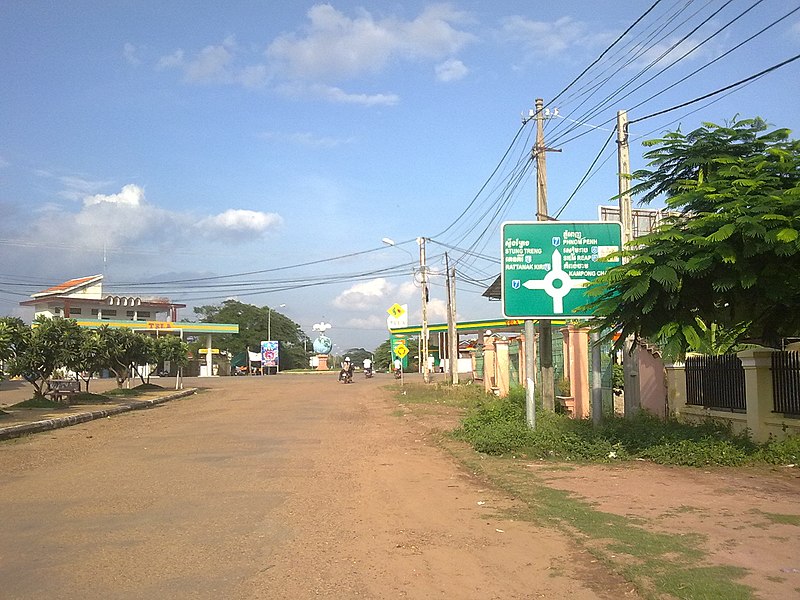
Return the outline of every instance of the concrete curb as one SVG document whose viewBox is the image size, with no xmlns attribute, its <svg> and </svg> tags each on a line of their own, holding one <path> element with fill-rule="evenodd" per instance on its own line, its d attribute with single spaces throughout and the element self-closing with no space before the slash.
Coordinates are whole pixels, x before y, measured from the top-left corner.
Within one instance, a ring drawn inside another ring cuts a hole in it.
<svg viewBox="0 0 800 600">
<path fill-rule="evenodd" d="M 105 409 L 76 414 L 63 417 L 38 421 L 0 428 L 0 441 L 19 437 L 30 434 L 48 431 L 111 416 L 130 411 L 150 408 L 169 401 L 194 394 L 198 389 L 190 388 L 175 393 L 156 398 L 145 400 L 134 400 Z"/>
</svg>

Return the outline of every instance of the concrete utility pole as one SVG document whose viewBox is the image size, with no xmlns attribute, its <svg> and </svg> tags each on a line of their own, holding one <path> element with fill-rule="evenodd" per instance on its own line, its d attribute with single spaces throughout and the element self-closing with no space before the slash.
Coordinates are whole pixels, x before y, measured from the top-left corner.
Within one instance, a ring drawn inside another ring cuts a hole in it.
<svg viewBox="0 0 800 600">
<path fill-rule="evenodd" d="M 422 321 L 420 337 L 420 358 L 424 384 L 430 382 L 430 371 L 428 362 L 429 348 L 427 314 L 428 291 L 427 280 L 426 253 L 426 238 L 420 236 L 417 240 L 420 250 L 421 291 L 421 301 Z"/>
<path fill-rule="evenodd" d="M 452 385 L 458 385 L 459 381 L 458 366 L 458 341 L 456 309 L 456 272 L 455 267 L 450 268 L 448 253 L 445 253 L 445 259 L 447 275 L 448 325 L 447 339 L 448 345 L 448 360 L 450 381 Z"/>
<path fill-rule="evenodd" d="M 553 411 L 555 406 L 554 381 L 554 375 L 552 355 L 552 326 L 550 320 L 539 320 L 539 351 L 541 366 L 541 384 L 543 409 Z M 535 116 L 537 129 L 536 136 L 536 144 L 534 150 L 537 168 L 537 221 L 549 220 L 547 202 L 546 153 L 546 147 L 544 141 L 543 118 L 543 99 L 537 98 L 535 102 Z"/>
<path fill-rule="evenodd" d="M 633 240 L 632 221 L 632 204 L 630 192 L 630 169 L 628 123 L 626 111 L 620 110 L 617 114 L 617 132 L 619 183 L 619 200 L 620 220 L 622 224 L 622 239 L 623 247 Z M 632 418 L 638 413 L 640 405 L 640 392 L 638 348 L 633 337 L 629 336 L 625 341 L 624 346 L 623 366 L 624 372 L 624 418 Z"/>
</svg>

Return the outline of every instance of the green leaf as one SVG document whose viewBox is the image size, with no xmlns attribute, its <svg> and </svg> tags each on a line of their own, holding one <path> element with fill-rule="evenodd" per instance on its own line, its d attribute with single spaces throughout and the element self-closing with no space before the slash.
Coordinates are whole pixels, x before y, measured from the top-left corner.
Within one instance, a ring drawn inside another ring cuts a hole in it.
<svg viewBox="0 0 800 600">
<path fill-rule="evenodd" d="M 732 223 L 729 223 L 719 228 L 715 233 L 714 233 L 705 237 L 707 240 L 713 242 L 719 242 L 729 238 L 736 230 L 736 226 Z"/>
<path fill-rule="evenodd" d="M 777 240 L 782 242 L 789 243 L 795 241 L 798 237 L 798 230 L 791 228 L 784 228 L 777 232 L 776 237 Z"/>
</svg>

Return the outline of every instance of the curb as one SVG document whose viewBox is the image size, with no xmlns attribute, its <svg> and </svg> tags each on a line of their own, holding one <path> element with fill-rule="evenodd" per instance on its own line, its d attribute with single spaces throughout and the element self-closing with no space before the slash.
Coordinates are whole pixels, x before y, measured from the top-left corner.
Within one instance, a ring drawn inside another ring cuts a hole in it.
<svg viewBox="0 0 800 600">
<path fill-rule="evenodd" d="M 135 410 L 150 408 L 169 401 L 194 394 L 198 389 L 190 388 L 185 390 L 157 398 L 146 400 L 134 400 L 105 409 L 71 415 L 64 417 L 49 419 L 0 428 L 0 441 L 11 439 L 30 434 L 53 430 Z"/>
</svg>

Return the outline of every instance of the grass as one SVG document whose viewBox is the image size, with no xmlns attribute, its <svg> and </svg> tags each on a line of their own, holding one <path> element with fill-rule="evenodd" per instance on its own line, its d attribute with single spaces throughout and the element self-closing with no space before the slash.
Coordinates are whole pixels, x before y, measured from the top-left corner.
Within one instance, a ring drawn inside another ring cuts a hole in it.
<svg viewBox="0 0 800 600">
<path fill-rule="evenodd" d="M 772 440 L 765 444 L 756 444 L 745 434 L 734 434 L 727 425 L 712 421 L 699 424 L 682 423 L 675 420 L 663 420 L 643 412 L 633 419 L 608 417 L 597 428 L 591 421 L 574 419 L 547 411 L 537 410 L 536 430 L 531 430 L 526 424 L 524 390 L 517 388 L 504 398 L 470 392 L 459 392 L 460 388 L 453 388 L 437 401 L 467 407 L 467 415 L 453 436 L 469 443 L 477 451 L 493 455 L 517 454 L 536 459 L 556 459 L 562 461 L 616 462 L 621 460 L 644 459 L 660 464 L 698 467 L 721 466 L 740 466 L 749 464 L 800 465 L 800 436 L 780 441 Z M 418 391 L 416 386 L 406 386 L 405 403 L 428 401 L 439 392 L 435 389 Z"/>
<path fill-rule="evenodd" d="M 757 511 L 758 513 L 766 518 L 773 523 L 778 524 L 783 524 L 792 525 L 800 527 L 800 515 L 795 515 L 772 513 Z"/>
</svg>

